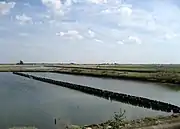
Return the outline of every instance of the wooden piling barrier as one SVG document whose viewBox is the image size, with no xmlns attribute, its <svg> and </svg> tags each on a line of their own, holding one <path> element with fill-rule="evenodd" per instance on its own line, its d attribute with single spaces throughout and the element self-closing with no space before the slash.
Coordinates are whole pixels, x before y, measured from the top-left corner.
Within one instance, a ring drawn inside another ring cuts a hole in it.
<svg viewBox="0 0 180 129">
<path fill-rule="evenodd" d="M 87 86 L 76 84 L 71 83 L 62 81 L 59 81 L 51 79 L 40 77 L 35 76 L 23 73 L 15 72 L 12 73 L 14 74 L 25 77 L 44 82 L 57 85 L 68 88 L 76 90 L 89 94 L 94 95 L 99 97 L 103 97 L 103 98 L 117 101 L 130 104 L 136 106 L 142 107 L 155 110 L 160 110 L 165 112 L 169 112 L 173 111 L 173 113 L 180 113 L 180 107 L 168 103 L 157 101 L 158 100 L 153 100 L 146 98 L 129 95 L 121 93 L 111 92 L 113 91 L 104 90 Z"/>
</svg>

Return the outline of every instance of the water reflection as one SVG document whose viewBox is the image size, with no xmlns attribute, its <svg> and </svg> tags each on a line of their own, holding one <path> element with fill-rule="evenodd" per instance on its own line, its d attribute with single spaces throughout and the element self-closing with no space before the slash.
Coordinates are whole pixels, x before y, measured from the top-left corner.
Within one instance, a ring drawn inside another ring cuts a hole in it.
<svg viewBox="0 0 180 129">
<path fill-rule="evenodd" d="M 77 124 L 82 125 L 86 124 L 99 123 L 108 120 L 113 116 L 115 112 L 119 111 L 120 108 L 126 110 L 126 115 L 127 119 L 134 119 L 143 117 L 148 116 L 165 115 L 166 113 L 159 112 L 141 108 L 136 107 L 117 102 L 109 101 L 104 99 L 89 95 L 76 91 L 45 83 L 30 79 L 14 75 L 10 73 L 0 73 L 0 100 L 1 104 L 0 109 L 0 128 L 5 128 L 16 125 L 33 125 L 40 128 L 45 129 L 51 129 L 56 128 L 54 124 L 54 118 L 60 119 L 58 122 L 58 126 L 62 126 L 66 124 Z"/>
<path fill-rule="evenodd" d="M 57 80 L 61 80 L 70 82 L 78 84 L 87 85 L 92 87 L 104 89 L 117 92 L 120 92 L 132 95 L 144 97 L 170 103 L 180 106 L 180 102 L 178 98 L 180 98 L 180 92 L 178 91 L 171 90 L 168 88 L 164 86 L 153 83 L 138 82 L 132 81 L 119 80 L 111 79 L 106 79 L 91 77 L 81 76 L 69 75 L 65 74 L 47 73 L 30 73 L 30 74 L 47 77 L 50 78 Z"/>
</svg>

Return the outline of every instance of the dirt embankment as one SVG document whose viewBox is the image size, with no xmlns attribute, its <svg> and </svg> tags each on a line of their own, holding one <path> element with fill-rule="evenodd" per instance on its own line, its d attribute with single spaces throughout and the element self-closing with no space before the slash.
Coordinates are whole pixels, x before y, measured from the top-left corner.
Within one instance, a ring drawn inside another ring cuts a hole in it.
<svg viewBox="0 0 180 129">
<path fill-rule="evenodd" d="M 163 117 L 147 118 L 135 120 L 129 121 L 112 121 L 108 121 L 104 123 L 91 125 L 85 126 L 79 127 L 81 126 L 72 126 L 68 128 L 71 129 L 180 129 L 180 115 L 178 114 L 172 114 L 174 115 Z"/>
</svg>

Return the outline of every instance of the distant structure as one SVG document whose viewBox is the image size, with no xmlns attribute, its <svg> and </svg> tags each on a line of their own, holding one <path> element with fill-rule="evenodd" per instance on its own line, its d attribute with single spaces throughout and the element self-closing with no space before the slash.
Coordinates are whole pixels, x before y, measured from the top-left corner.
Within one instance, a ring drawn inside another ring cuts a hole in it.
<svg viewBox="0 0 180 129">
<path fill-rule="evenodd" d="M 20 62 L 17 63 L 17 65 L 23 65 L 24 63 L 21 59 Z"/>
</svg>

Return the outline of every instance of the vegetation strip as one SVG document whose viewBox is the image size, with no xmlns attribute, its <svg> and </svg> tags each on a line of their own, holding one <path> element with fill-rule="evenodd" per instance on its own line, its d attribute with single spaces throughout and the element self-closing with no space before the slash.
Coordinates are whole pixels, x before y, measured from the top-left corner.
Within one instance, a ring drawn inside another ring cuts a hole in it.
<svg viewBox="0 0 180 129">
<path fill-rule="evenodd" d="M 70 68 L 77 69 L 92 70 L 106 70 L 115 71 L 128 72 L 132 72 L 147 73 L 154 73 L 163 71 L 158 69 L 157 70 L 155 69 L 151 70 L 153 69 L 146 70 L 130 69 L 126 68 L 128 69 L 114 68 L 110 68 L 96 67 L 89 67 L 75 66 L 60 66 L 56 65 L 58 66 L 54 65 L 48 65 L 50 66 L 46 65 L 45 66 L 45 67 L 49 67 L 62 68 Z"/>
<path fill-rule="evenodd" d="M 103 98 L 117 101 L 130 104 L 136 106 L 147 108 L 155 110 L 159 110 L 167 112 L 180 113 L 180 107 L 170 104 L 163 102 L 159 102 L 161 101 L 146 99 L 148 98 L 138 97 L 134 96 L 120 93 L 117 93 L 110 91 L 94 88 L 87 86 L 70 83 L 61 81 L 54 80 L 46 78 L 39 77 L 27 74 L 21 73 L 13 72 L 14 74 L 22 76 L 29 78 L 31 78 L 35 80 L 40 80 L 38 81 L 46 82 L 52 84 L 58 85 L 64 87 L 76 90 L 89 94 L 94 95 L 99 97 L 103 97 Z"/>
<path fill-rule="evenodd" d="M 118 74 L 118 75 L 106 73 L 101 73 L 85 71 L 84 69 L 84 71 L 80 71 L 79 73 L 78 69 L 79 70 L 77 67 L 77 71 L 73 70 L 67 70 L 59 69 L 55 71 L 53 71 L 54 73 L 69 74 L 73 75 L 88 76 L 94 77 L 109 78 L 117 79 L 130 80 L 137 81 L 150 82 L 163 83 L 168 84 L 172 84 L 179 85 L 180 83 L 180 75 L 178 78 L 173 76 L 176 74 L 170 74 L 172 75 L 166 74 L 168 75 L 162 75 L 162 76 L 160 75 L 164 73 L 158 72 L 160 73 L 154 73 L 154 75 L 143 75 L 144 73 L 141 74 L 141 76 L 132 75 L 128 73 L 125 74 L 123 73 Z"/>
<path fill-rule="evenodd" d="M 120 115 L 118 117 L 103 123 L 97 124 L 87 125 L 83 126 L 79 126 L 79 128 L 70 128 L 73 129 L 88 129 L 86 128 L 95 129 L 179 129 L 180 127 L 180 114 L 173 114 L 169 116 L 165 116 L 149 117 L 129 121 L 125 120 L 121 114 L 120 112 Z"/>
</svg>

